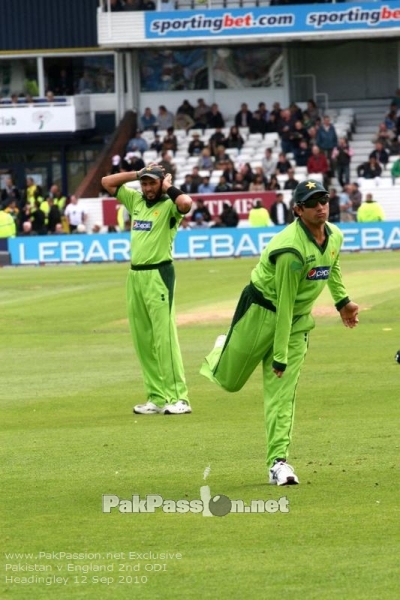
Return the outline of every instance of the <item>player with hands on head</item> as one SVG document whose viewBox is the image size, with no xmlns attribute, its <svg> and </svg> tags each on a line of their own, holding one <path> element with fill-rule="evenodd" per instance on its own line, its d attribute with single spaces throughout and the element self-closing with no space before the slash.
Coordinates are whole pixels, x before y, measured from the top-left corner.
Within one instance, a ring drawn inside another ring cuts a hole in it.
<svg viewBox="0 0 400 600">
<path fill-rule="evenodd" d="M 182 219 L 191 210 L 192 198 L 171 184 L 172 177 L 159 165 L 152 163 L 139 171 L 125 172 L 102 177 L 102 186 L 126 208 L 131 216 L 131 265 L 127 280 L 127 296 L 129 323 L 134 346 L 141 366 L 147 401 L 134 407 L 135 414 L 161 414 L 174 415 L 191 413 L 175 318 L 175 275 L 172 257 L 172 244 Z M 125 185 L 133 181 L 140 181 L 141 191 L 131 189 Z"/>
<path fill-rule="evenodd" d="M 267 442 L 267 462 L 270 483 L 280 485 L 298 484 L 299 480 L 292 467 L 286 462 L 292 435 L 296 387 L 308 347 L 309 333 L 315 325 L 311 312 L 315 302 L 327 284 L 344 326 L 354 328 L 358 322 L 358 305 L 350 300 L 343 284 L 339 260 L 339 255 L 343 240 L 343 234 L 337 226 L 327 222 L 329 211 L 329 194 L 322 184 L 312 179 L 308 179 L 299 183 L 294 192 L 294 212 L 298 219 L 272 238 L 262 253 L 258 263 L 251 273 L 250 282 L 243 291 L 238 303 L 227 335 L 218 336 L 214 348 L 204 360 L 200 373 L 227 391 L 234 392 L 241 389 L 261 361 L 263 369 L 264 406 Z"/>
</svg>

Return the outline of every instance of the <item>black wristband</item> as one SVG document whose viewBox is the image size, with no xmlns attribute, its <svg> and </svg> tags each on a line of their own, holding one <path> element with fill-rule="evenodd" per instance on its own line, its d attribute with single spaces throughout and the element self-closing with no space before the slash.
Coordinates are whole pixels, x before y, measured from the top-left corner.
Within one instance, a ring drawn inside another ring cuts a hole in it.
<svg viewBox="0 0 400 600">
<path fill-rule="evenodd" d="M 167 194 L 174 203 L 175 203 L 177 198 L 184 193 L 183 191 L 174 186 L 170 186 L 166 192 Z"/>
</svg>

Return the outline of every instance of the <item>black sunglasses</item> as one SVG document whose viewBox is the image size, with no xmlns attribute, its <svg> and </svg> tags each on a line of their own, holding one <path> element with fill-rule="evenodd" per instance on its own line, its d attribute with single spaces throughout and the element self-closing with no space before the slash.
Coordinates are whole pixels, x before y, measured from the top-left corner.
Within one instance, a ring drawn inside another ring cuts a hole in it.
<svg viewBox="0 0 400 600">
<path fill-rule="evenodd" d="M 318 203 L 322 205 L 326 205 L 329 201 L 329 199 L 326 194 L 316 194 L 301 204 L 306 208 L 314 208 L 316 207 Z"/>
</svg>

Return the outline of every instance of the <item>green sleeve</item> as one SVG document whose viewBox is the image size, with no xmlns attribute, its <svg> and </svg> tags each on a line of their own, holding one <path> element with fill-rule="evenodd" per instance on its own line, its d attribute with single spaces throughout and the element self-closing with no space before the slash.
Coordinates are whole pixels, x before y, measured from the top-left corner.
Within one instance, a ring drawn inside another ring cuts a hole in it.
<svg viewBox="0 0 400 600">
<path fill-rule="evenodd" d="M 276 325 L 274 341 L 273 368 L 282 371 L 286 369 L 288 354 L 288 347 L 292 324 L 294 306 L 303 270 L 302 266 L 299 262 L 297 254 L 295 255 L 291 252 L 286 252 L 276 257 L 276 265 L 275 280 L 277 299 L 276 305 L 277 309 L 276 318 Z"/>
<path fill-rule="evenodd" d="M 335 303 L 337 310 L 339 310 L 349 302 L 350 300 L 348 296 L 344 285 L 342 280 L 342 276 L 340 266 L 339 253 L 336 260 L 331 269 L 328 281 L 328 286 L 332 297 Z"/>
<path fill-rule="evenodd" d="M 117 189 L 116 198 L 125 206 L 131 216 L 133 209 L 134 203 L 138 196 L 142 196 L 135 190 L 127 188 L 124 184 Z"/>
</svg>

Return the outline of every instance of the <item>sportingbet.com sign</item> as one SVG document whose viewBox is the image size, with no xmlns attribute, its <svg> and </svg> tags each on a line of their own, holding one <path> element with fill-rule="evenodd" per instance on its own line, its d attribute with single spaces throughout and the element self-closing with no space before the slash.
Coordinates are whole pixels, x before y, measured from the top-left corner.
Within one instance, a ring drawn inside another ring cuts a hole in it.
<svg viewBox="0 0 400 600">
<path fill-rule="evenodd" d="M 13 265 L 34 265 L 50 263 L 80 263 L 113 261 L 124 262 L 130 260 L 130 232 L 117 234 L 49 236 L 27 238 L 21 237 L 8 239 L 8 247 Z M 230 257 L 258 256 L 274 235 L 282 230 L 281 226 L 268 228 L 208 229 L 196 231 L 178 231 L 174 247 L 174 258 L 179 259 L 220 258 Z M 391 250 L 400 249 L 400 222 L 389 222 L 381 224 L 344 223 L 339 225 L 344 235 L 343 251 L 378 250 Z"/>
<path fill-rule="evenodd" d="M 286 34 L 302 35 L 306 33 L 319 34 L 326 32 L 360 31 L 369 32 L 376 30 L 380 31 L 390 29 L 397 30 L 400 23 L 400 2 L 370 3 L 349 3 L 296 6 L 274 6 L 260 8 L 209 10 L 163 12 L 155 13 L 150 11 L 145 13 L 145 34 L 147 39 L 208 38 L 255 36 L 282 36 Z"/>
</svg>

